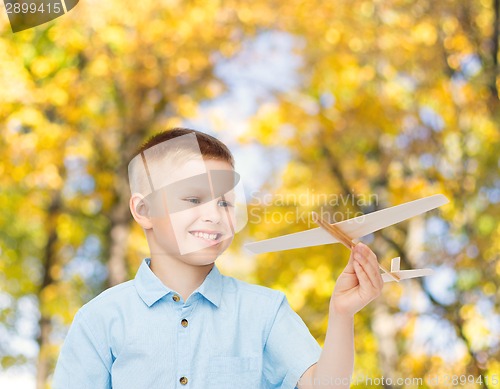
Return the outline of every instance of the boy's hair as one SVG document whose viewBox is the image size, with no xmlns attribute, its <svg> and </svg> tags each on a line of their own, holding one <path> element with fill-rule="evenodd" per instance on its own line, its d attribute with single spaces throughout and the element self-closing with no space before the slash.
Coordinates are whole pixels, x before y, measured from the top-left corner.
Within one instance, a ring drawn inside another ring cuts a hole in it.
<svg viewBox="0 0 500 389">
<path fill-rule="evenodd" d="M 136 156 L 143 154 L 146 150 L 151 149 L 152 152 L 148 154 L 148 160 L 153 163 L 160 160 L 167 158 L 178 163 L 186 162 L 200 155 L 191 150 L 182 147 L 182 142 L 177 143 L 181 146 L 173 149 L 169 148 L 166 156 L 161 147 L 152 148 L 170 140 L 189 134 L 195 134 L 201 154 L 204 159 L 221 160 L 227 162 L 234 168 L 234 159 L 230 151 L 225 144 L 213 137 L 202 132 L 191 129 L 178 127 L 159 132 L 148 139 L 136 152 Z M 131 193 L 140 193 L 144 195 L 150 192 L 148 181 L 143 169 L 141 169 L 137 163 L 130 163 L 128 171 Z"/>
</svg>

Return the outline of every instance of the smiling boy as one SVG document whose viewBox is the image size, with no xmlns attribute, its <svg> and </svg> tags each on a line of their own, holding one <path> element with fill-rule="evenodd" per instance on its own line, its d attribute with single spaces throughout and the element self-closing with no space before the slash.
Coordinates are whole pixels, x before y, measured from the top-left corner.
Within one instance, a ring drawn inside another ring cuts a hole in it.
<svg viewBox="0 0 500 389">
<path fill-rule="evenodd" d="M 250 284 L 220 274 L 214 262 L 229 246 L 234 236 L 246 223 L 246 208 L 240 206 L 242 197 L 239 176 L 234 170 L 234 161 L 230 152 L 222 142 L 204 133 L 187 129 L 174 129 L 159 133 L 143 145 L 129 165 L 129 180 L 131 189 L 130 210 L 136 222 L 144 229 L 151 255 L 143 260 L 134 279 L 106 290 L 81 308 L 75 317 L 60 353 L 53 381 L 53 389 L 89 388 L 144 389 L 169 388 L 226 389 L 349 387 L 353 368 L 353 315 L 379 295 L 383 284 L 378 268 L 377 258 L 367 246 L 359 243 L 353 250 L 347 266 L 337 280 L 330 302 L 328 330 L 322 350 L 302 320 L 291 308 L 284 293 L 264 287 Z"/>
</svg>

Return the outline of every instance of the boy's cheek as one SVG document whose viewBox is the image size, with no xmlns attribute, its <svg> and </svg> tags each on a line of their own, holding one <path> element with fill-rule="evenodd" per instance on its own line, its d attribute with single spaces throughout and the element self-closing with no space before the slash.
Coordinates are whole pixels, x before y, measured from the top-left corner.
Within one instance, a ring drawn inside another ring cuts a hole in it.
<svg viewBox="0 0 500 389">
<path fill-rule="evenodd" d="M 234 238 L 234 235 L 231 235 L 223 241 L 224 249 L 224 250 L 228 248 L 232 242 Z"/>
</svg>

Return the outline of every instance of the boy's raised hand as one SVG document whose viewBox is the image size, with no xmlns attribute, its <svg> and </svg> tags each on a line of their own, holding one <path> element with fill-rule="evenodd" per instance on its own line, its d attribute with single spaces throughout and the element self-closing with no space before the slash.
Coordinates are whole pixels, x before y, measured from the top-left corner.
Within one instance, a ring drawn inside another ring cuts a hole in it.
<svg viewBox="0 0 500 389">
<path fill-rule="evenodd" d="M 379 270 L 377 257 L 369 247 L 359 242 L 352 250 L 347 266 L 338 278 L 330 302 L 330 312 L 343 315 L 353 315 L 370 302 L 379 296 L 384 283 Z"/>
</svg>

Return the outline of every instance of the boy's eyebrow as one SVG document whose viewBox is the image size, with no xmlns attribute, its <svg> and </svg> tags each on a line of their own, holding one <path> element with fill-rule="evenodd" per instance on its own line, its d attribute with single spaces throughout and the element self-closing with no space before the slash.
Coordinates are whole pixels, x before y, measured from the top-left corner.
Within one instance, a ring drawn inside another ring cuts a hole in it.
<svg viewBox="0 0 500 389">
<path fill-rule="evenodd" d="M 209 172 L 185 178 L 166 185 L 164 188 L 176 194 L 191 191 L 210 191 L 211 198 L 217 198 L 233 190 L 239 179 L 239 175 L 235 172 L 229 172 L 225 170 L 217 171 L 210 170 Z"/>
<path fill-rule="evenodd" d="M 153 192 L 155 191 L 151 177 L 148 166 L 147 161 L 145 157 L 144 152 L 141 152 L 140 154 L 146 171 L 151 190 Z"/>
<path fill-rule="evenodd" d="M 197 195 L 204 194 L 206 193 L 200 193 L 200 191 L 202 191 L 206 192 L 207 187 L 205 186 L 203 187 L 190 187 L 180 188 L 178 192 L 182 195 L 183 193 L 188 192 L 188 193 L 192 192 L 193 195 Z M 195 193 L 196 192 L 198 193 Z"/>
</svg>

